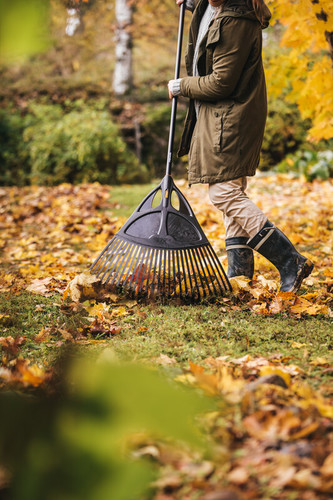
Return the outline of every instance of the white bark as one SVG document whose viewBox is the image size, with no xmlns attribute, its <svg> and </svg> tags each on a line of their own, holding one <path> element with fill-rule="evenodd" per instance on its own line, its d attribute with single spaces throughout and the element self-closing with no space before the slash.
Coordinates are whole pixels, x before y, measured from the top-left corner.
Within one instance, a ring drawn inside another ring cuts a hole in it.
<svg viewBox="0 0 333 500">
<path fill-rule="evenodd" d="M 123 95 L 130 91 L 132 84 L 132 36 L 129 28 L 132 23 L 132 7 L 129 0 L 116 0 L 116 20 L 117 24 L 116 31 L 116 48 L 115 50 L 116 60 L 113 79 L 113 90 L 116 95 Z"/>
<path fill-rule="evenodd" d="M 66 28 L 66 34 L 69 36 L 73 36 L 77 30 L 81 23 L 81 21 L 77 10 L 72 8 L 71 9 L 67 9 L 67 15 L 68 13 Z"/>
</svg>

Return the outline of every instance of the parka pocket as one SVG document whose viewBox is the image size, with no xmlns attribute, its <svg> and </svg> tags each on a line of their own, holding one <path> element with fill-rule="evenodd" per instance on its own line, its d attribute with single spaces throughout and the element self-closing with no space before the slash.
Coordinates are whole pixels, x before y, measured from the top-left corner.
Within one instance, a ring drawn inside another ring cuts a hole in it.
<svg viewBox="0 0 333 500">
<path fill-rule="evenodd" d="M 216 154 L 217 153 L 221 152 L 222 148 L 223 125 L 223 114 L 221 110 L 214 110 L 213 113 L 213 150 Z"/>
</svg>

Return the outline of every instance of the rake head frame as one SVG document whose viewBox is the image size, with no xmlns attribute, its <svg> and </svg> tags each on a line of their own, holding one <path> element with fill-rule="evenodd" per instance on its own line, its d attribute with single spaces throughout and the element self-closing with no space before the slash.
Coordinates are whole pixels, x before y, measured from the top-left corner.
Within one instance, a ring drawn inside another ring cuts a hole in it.
<svg viewBox="0 0 333 500">
<path fill-rule="evenodd" d="M 220 262 L 196 218 L 187 200 L 174 183 L 172 177 L 166 175 L 158 186 L 148 194 L 125 224 L 111 240 L 89 269 L 105 284 L 113 285 L 136 296 L 147 296 L 151 298 L 178 297 L 192 301 L 223 294 L 227 290 L 231 290 L 231 286 Z M 160 193 L 161 202 L 154 207 L 154 202 Z"/>
</svg>

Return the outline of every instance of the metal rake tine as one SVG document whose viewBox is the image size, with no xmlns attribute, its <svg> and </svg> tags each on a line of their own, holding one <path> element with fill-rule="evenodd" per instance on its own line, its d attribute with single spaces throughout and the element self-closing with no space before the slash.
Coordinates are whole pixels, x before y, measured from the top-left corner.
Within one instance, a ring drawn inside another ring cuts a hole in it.
<svg viewBox="0 0 333 500">
<path fill-rule="evenodd" d="M 207 272 L 209 276 L 210 280 L 211 283 L 214 289 L 215 295 L 219 295 L 219 291 L 218 289 L 215 285 L 215 279 L 219 286 L 221 291 L 223 291 L 219 282 L 218 276 L 216 274 L 213 263 L 211 262 L 206 246 L 205 246 L 201 248 L 201 252 L 203 253 L 206 265 Z"/>
<path fill-rule="evenodd" d="M 176 264 L 175 259 L 177 251 L 175 250 L 172 251 L 172 255 L 173 273 L 173 278 L 174 294 L 176 294 L 177 290 L 176 270 Z M 180 289 L 180 297 L 181 295 L 181 287 Z"/>
<path fill-rule="evenodd" d="M 131 270 L 134 263 L 140 251 L 140 246 L 134 244 L 133 249 L 131 260 L 128 262 L 127 267 L 127 272 L 125 278 L 123 278 L 122 283 L 123 288 L 125 289 L 128 284 L 127 281 L 129 279 Z"/>
<path fill-rule="evenodd" d="M 211 265 L 208 254 L 206 252 L 206 247 L 204 246 L 205 247 L 200 247 L 199 251 L 203 257 L 203 261 L 205 264 L 206 273 L 209 279 L 210 284 L 213 288 L 215 295 L 218 295 L 218 290 L 216 287 L 214 282 L 217 277 L 212 266 Z M 213 277 L 211 273 L 211 271 L 213 273 Z"/>
<path fill-rule="evenodd" d="M 150 273 L 151 273 L 152 265 L 154 257 L 155 252 L 155 248 L 152 247 L 151 249 L 151 253 L 149 257 L 149 267 L 147 273 L 147 277 L 145 286 L 142 288 L 145 288 L 147 291 L 148 294 L 149 285 Z"/>
<path fill-rule="evenodd" d="M 180 251 L 176 250 L 177 263 L 177 267 L 178 271 L 177 273 L 178 281 L 180 289 L 180 297 L 182 297 L 182 289 L 181 276 L 181 272 L 179 256 L 179 252 Z M 186 278 L 185 280 L 185 291 L 186 289 Z"/>
<path fill-rule="evenodd" d="M 183 251 L 181 249 L 180 251 L 180 256 L 182 264 L 183 273 L 185 285 L 185 295 L 189 294 L 188 293 L 188 289 L 186 275 L 186 265 L 184 261 Z M 189 281 L 191 285 L 191 280 L 189 277 Z"/>
<path fill-rule="evenodd" d="M 123 261 L 119 264 L 117 272 L 114 276 L 112 280 L 111 284 L 115 284 L 117 286 L 119 285 L 122 279 L 124 273 L 130 260 L 135 248 L 135 246 L 133 243 L 129 243 L 131 244 L 127 247 L 126 252 L 124 255 Z"/>
<path fill-rule="evenodd" d="M 170 295 L 171 291 L 171 250 L 169 250 L 167 251 L 168 263 L 168 295 Z"/>
<path fill-rule="evenodd" d="M 216 265 L 215 266 L 219 275 L 221 281 L 226 291 L 228 288 L 230 292 L 231 291 L 231 287 L 229 283 L 229 281 L 221 264 L 214 250 L 211 246 L 210 243 L 207 247 L 207 250 L 211 257 L 213 261 Z M 222 270 L 223 275 L 222 277 L 221 271 Z"/>
<path fill-rule="evenodd" d="M 154 273 L 152 282 L 150 287 L 152 296 L 154 294 L 155 282 L 155 278 L 158 273 L 156 270 L 157 268 L 159 253 L 159 249 L 156 249 L 155 256 L 154 269 Z M 156 281 L 157 283 L 157 280 Z"/>
<path fill-rule="evenodd" d="M 200 246 L 199 248 L 195 248 L 195 251 L 197 255 L 197 260 L 201 268 L 204 279 L 207 285 L 208 291 L 211 292 L 210 283 L 210 281 L 207 276 L 203 263 L 205 260 L 203 257 L 202 253 L 200 251 Z"/>
<path fill-rule="evenodd" d="M 139 247 L 139 250 L 138 257 L 140 260 L 140 261 L 134 269 L 130 280 L 128 284 L 128 287 L 131 288 L 135 293 L 135 289 L 134 287 L 134 291 L 132 287 L 132 284 L 135 277 L 135 283 L 137 278 L 140 274 L 140 271 L 142 267 L 143 262 L 142 261 L 141 254 L 147 249 L 144 247 Z"/>
<path fill-rule="evenodd" d="M 146 270 L 147 268 L 147 263 L 149 260 L 152 248 L 147 248 L 144 256 L 145 262 L 143 262 L 143 267 L 146 262 Z M 143 271 L 142 276 L 140 282 L 141 283 L 136 286 L 139 286 L 138 291 L 138 293 L 140 293 L 142 289 L 143 283 L 145 278 L 145 274 Z"/>
<path fill-rule="evenodd" d="M 189 260 L 192 267 L 193 274 L 192 274 L 195 285 L 197 289 L 197 292 L 200 298 L 200 291 L 196 276 L 195 269 L 192 261 L 192 257 L 190 252 L 187 248 L 186 252 L 187 252 L 189 256 Z M 192 297 L 193 295 L 193 290 L 192 292 Z"/>
<path fill-rule="evenodd" d="M 108 249 L 102 252 L 101 253 L 99 257 L 95 260 L 94 264 L 94 268 L 93 272 L 99 276 L 99 275 L 103 270 L 107 263 L 110 259 L 114 250 L 115 249 L 119 246 L 121 242 L 118 238 L 114 237 L 112 241 L 112 246 L 108 245 Z"/>
<path fill-rule="evenodd" d="M 193 291 L 195 287 L 196 286 L 197 286 L 196 282 L 192 276 L 191 272 L 189 259 L 187 257 L 187 253 L 185 249 L 181 252 L 184 254 L 184 258 L 185 264 L 187 270 L 187 274 L 190 286 L 190 294 L 192 298 L 193 296 Z"/>
<path fill-rule="evenodd" d="M 201 265 L 200 259 L 199 261 L 196 251 L 196 248 L 193 248 L 193 259 L 195 263 L 197 271 L 197 273 L 199 277 L 202 289 L 203 296 L 206 297 L 207 294 L 205 289 L 204 282 L 202 275 L 200 271 L 199 264 Z"/>
<path fill-rule="evenodd" d="M 117 252 L 123 248 L 124 244 L 122 240 L 119 240 L 115 242 L 115 246 L 113 247 L 113 251 L 108 255 L 102 265 L 97 274 L 97 277 L 103 272 L 106 267 L 108 267 L 107 268 L 102 277 L 101 280 L 103 280 L 104 276 L 109 269 L 112 264 L 114 258 L 115 259 L 117 255 Z"/>
<path fill-rule="evenodd" d="M 108 249 L 112 243 L 113 243 L 116 238 L 116 236 L 114 236 L 109 242 L 105 248 L 103 249 L 95 260 L 90 267 L 89 270 L 92 270 L 95 266 L 96 264 L 102 256 Z"/>
<path fill-rule="evenodd" d="M 221 292 L 223 292 L 223 288 L 220 281 L 221 281 L 216 273 L 215 268 L 216 270 L 216 265 L 214 260 L 212 260 L 212 257 L 209 252 L 209 246 L 206 245 L 203 249 L 203 250 L 206 255 L 206 259 L 208 262 L 219 286 Z M 214 290 L 215 289 L 216 291 L 216 289 L 213 281 Z M 217 290 L 216 293 L 218 293 Z"/>
<path fill-rule="evenodd" d="M 128 246 L 128 242 L 124 242 L 124 244 L 117 248 L 118 254 L 112 259 L 111 260 L 109 265 L 105 271 L 101 279 L 103 281 L 104 278 L 107 273 L 109 275 L 108 276 L 105 282 L 105 284 L 107 284 L 111 276 L 111 275 L 115 270 L 120 260 L 123 256 L 123 251 L 125 251 Z"/>
</svg>

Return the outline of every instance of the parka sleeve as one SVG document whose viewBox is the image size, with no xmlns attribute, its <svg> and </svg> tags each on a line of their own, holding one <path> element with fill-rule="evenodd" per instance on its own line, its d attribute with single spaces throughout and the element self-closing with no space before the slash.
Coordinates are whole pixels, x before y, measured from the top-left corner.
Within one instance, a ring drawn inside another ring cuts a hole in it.
<svg viewBox="0 0 333 500">
<path fill-rule="evenodd" d="M 190 11 L 193 12 L 195 8 L 196 4 L 195 6 L 195 0 L 186 0 L 185 8 Z"/>
<path fill-rule="evenodd" d="M 214 50 L 213 57 L 213 64 L 212 73 L 206 76 L 185 77 L 181 79 L 180 90 L 182 96 L 198 100 L 209 101 L 213 101 L 228 98 L 236 87 L 250 53 L 253 38 L 252 34 L 256 27 L 254 22 L 249 20 L 229 17 L 224 19 L 220 29 L 221 31 L 220 39 Z"/>
</svg>

